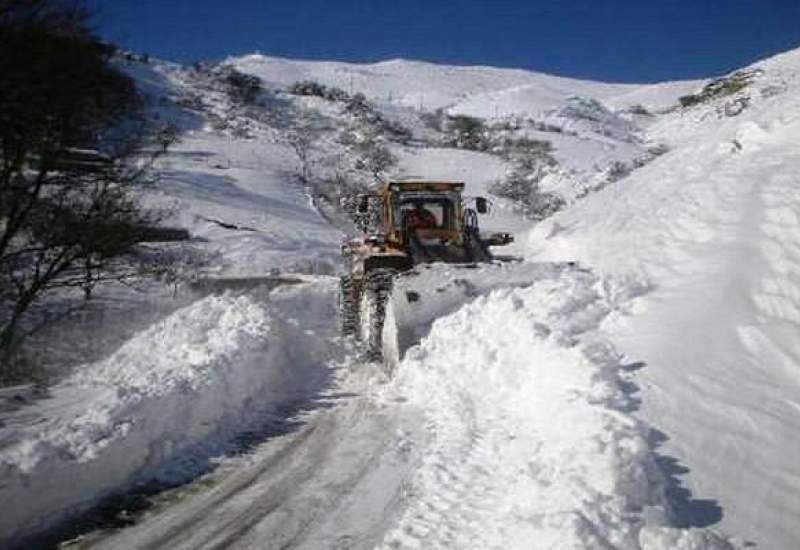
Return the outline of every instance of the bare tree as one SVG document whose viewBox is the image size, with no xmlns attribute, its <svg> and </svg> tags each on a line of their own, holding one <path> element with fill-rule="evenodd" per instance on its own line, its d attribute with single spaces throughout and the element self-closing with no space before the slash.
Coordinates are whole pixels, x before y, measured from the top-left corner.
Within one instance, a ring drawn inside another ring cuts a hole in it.
<svg viewBox="0 0 800 550">
<path fill-rule="evenodd" d="M 165 150 L 174 136 L 174 130 L 157 136 L 141 114 L 142 105 L 133 81 L 113 68 L 108 61 L 114 49 L 94 38 L 87 28 L 87 12 L 82 3 L 45 0 L 0 0 L 0 74 L 4 75 L 0 91 L 0 361 L 0 373 L 19 340 L 18 330 L 21 319 L 34 303 L 53 289 L 81 288 L 87 297 L 98 282 L 128 277 L 135 268 L 133 245 L 152 238 L 158 213 L 143 210 L 137 199 L 139 190 L 150 183 L 149 168 L 156 155 Z M 147 155 L 140 151 L 154 142 L 162 147 Z"/>
<path fill-rule="evenodd" d="M 299 162 L 299 170 L 298 177 L 301 183 L 306 186 L 310 185 L 312 175 L 311 170 L 314 163 L 314 159 L 315 145 L 320 136 L 321 130 L 318 123 L 307 113 L 303 112 L 297 117 L 293 126 L 287 133 L 287 141 L 295 153 Z"/>
</svg>

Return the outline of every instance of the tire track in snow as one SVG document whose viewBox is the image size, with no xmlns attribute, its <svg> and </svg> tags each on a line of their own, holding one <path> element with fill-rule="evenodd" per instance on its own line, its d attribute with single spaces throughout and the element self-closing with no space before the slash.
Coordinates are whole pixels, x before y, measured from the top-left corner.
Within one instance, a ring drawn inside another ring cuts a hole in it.
<svg viewBox="0 0 800 550">
<path fill-rule="evenodd" d="M 413 434 L 417 420 L 394 413 L 392 408 L 377 407 L 368 397 L 354 395 L 326 410 L 314 412 L 299 432 L 267 443 L 228 473 L 222 473 L 212 490 L 191 496 L 151 515 L 138 524 L 95 542 L 81 543 L 80 548 L 193 549 L 241 548 L 274 549 L 330 547 L 335 540 L 337 548 L 371 547 L 384 532 L 385 526 L 401 504 L 403 483 L 411 466 L 411 453 L 398 446 L 397 433 Z"/>
<path fill-rule="evenodd" d="M 306 427 L 298 434 L 292 437 L 272 455 L 253 467 L 240 472 L 225 484 L 210 493 L 198 506 L 193 506 L 192 514 L 176 522 L 174 518 L 167 518 L 163 523 L 164 531 L 155 537 L 129 540 L 131 547 L 142 548 L 182 548 L 219 547 L 219 545 L 208 546 L 209 542 L 215 540 L 231 529 L 231 525 L 235 520 L 239 528 L 233 530 L 240 533 L 248 518 L 233 518 L 221 524 L 214 522 L 211 516 L 228 502 L 236 496 L 245 494 L 253 488 L 264 473 L 276 468 L 280 471 L 281 465 L 285 467 L 297 451 L 314 433 L 317 427 L 315 423 Z M 120 540 L 113 539 L 110 543 L 99 544 L 95 548 L 113 548 L 125 543 L 127 537 L 123 536 Z M 262 515 L 266 515 L 270 508 L 274 508 L 277 504 L 271 501 L 260 505 Z M 149 527 L 150 532 L 158 530 L 158 521 L 156 527 Z M 203 535 L 203 540 L 193 539 L 199 535 Z M 206 526 L 210 523 L 214 526 L 210 529 Z"/>
</svg>

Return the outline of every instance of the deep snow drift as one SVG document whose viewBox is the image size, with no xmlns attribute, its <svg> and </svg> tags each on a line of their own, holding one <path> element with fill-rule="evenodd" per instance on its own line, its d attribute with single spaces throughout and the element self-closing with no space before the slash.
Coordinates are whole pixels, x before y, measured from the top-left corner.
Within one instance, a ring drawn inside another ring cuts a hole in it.
<svg viewBox="0 0 800 550">
<path fill-rule="evenodd" d="M 674 150 L 613 187 L 591 197 L 536 228 L 530 237 L 529 249 L 539 260 L 577 260 L 607 274 L 637 274 L 655 288 L 636 307 L 636 314 L 609 333 L 621 351 L 647 364 L 638 375 L 644 416 L 669 437 L 663 448 L 691 469 L 686 481 L 692 491 L 718 502 L 722 509 L 722 526 L 754 540 L 763 548 L 791 548 L 800 540 L 798 485 L 800 471 L 800 355 L 797 332 L 800 321 L 800 251 L 798 245 L 800 206 L 796 175 L 800 160 L 796 146 L 800 131 L 800 51 L 794 51 L 755 65 L 763 71 L 739 97 L 746 97 L 749 107 L 736 116 L 725 116 L 726 97 L 667 116 L 650 130 L 674 145 Z"/>
<path fill-rule="evenodd" d="M 85 509 L 103 496 L 156 480 L 167 485 L 204 471 L 207 459 L 224 452 L 227 445 L 244 432 L 268 429 L 269 420 L 278 408 L 308 406 L 325 387 L 331 374 L 325 363 L 336 350 L 326 340 L 335 322 L 334 280 L 324 280 L 260 293 L 256 290 L 244 295 L 208 296 L 178 311 L 135 336 L 107 359 L 81 368 L 63 382 L 50 389 L 51 396 L 33 413 L 41 420 L 31 424 L 31 411 L 24 409 L 5 417 L 0 452 L 0 498 L 16 505 L 5 510 L 0 519 L 0 538 L 5 539 L 53 525 L 61 516 Z"/>
<path fill-rule="evenodd" d="M 387 399 L 402 399 L 424 411 L 429 439 L 419 452 L 419 464 L 408 484 L 409 502 L 399 522 L 386 536 L 386 547 L 440 548 L 729 548 L 728 543 L 711 532 L 669 530 L 673 520 L 665 492 L 666 480 L 650 445 L 651 431 L 631 414 L 638 404 L 630 378 L 631 367 L 599 330 L 607 316 L 625 316 L 631 299 L 645 290 L 637 280 L 603 280 L 582 269 L 568 266 L 532 266 L 526 269 L 530 287 L 496 290 L 435 321 L 427 337 L 409 351 L 387 393 Z"/>
</svg>

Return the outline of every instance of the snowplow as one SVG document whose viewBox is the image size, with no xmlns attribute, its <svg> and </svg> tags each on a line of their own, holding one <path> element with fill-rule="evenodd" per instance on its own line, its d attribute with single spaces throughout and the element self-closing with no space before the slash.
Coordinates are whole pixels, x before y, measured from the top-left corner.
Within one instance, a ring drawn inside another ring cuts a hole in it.
<svg viewBox="0 0 800 550">
<path fill-rule="evenodd" d="M 456 267 L 473 267 L 494 260 L 490 247 L 510 244 L 514 239 L 509 233 L 495 233 L 485 236 L 479 232 L 478 215 L 488 212 L 488 201 L 482 197 L 467 200 L 463 194 L 465 183 L 450 181 L 396 181 L 387 183 L 380 192 L 360 195 L 356 198 L 355 218 L 360 216 L 365 235 L 346 241 L 342 246 L 348 273 L 341 278 L 339 300 L 341 333 L 346 336 L 353 336 L 362 341 L 368 358 L 373 361 L 398 360 L 398 326 L 386 326 L 387 313 L 392 319 L 393 301 L 400 300 L 412 303 L 421 295 L 406 284 L 398 293 L 396 281 L 415 273 L 415 268 L 428 264 L 450 264 Z"/>
</svg>

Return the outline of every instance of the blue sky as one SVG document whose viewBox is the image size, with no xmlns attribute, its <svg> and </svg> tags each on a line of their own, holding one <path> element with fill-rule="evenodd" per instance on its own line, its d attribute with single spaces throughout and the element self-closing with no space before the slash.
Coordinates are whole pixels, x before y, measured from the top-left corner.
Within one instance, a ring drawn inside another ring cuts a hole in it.
<svg viewBox="0 0 800 550">
<path fill-rule="evenodd" d="M 766 56 L 800 46 L 800 0 L 359 0 L 90 0 L 99 10 L 95 23 L 99 34 L 125 47 L 175 61 L 211 59 L 259 51 L 265 54 L 293 58 L 374 61 L 399 57 L 454 64 L 480 64 L 538 70 L 560 75 L 609 81 L 640 82 L 703 77 L 724 73 Z"/>
</svg>

